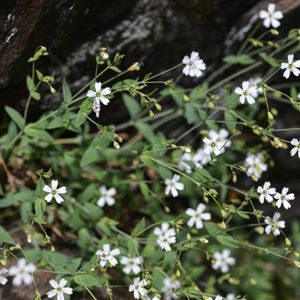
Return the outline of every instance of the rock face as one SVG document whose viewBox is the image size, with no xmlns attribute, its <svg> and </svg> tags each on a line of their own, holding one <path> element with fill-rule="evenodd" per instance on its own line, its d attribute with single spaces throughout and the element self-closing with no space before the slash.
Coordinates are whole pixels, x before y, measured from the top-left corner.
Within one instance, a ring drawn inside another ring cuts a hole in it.
<svg viewBox="0 0 300 300">
<path fill-rule="evenodd" d="M 0 0 L 0 22 L 2 30 L 0 37 L 0 86 L 3 87 L 14 84 L 24 78 L 27 67 L 26 60 L 40 44 L 47 46 L 52 56 L 51 67 L 62 66 L 63 73 L 71 72 L 80 75 L 84 74 L 84 69 L 89 70 L 94 61 L 94 55 L 102 47 L 107 47 L 111 53 L 119 51 L 127 55 L 129 63 L 138 59 L 146 63 L 151 60 L 151 67 L 156 66 L 162 67 L 171 65 L 192 49 L 199 49 L 205 58 L 215 58 L 220 52 L 226 34 L 242 15 L 248 11 L 258 0 L 245 0 L 242 7 L 239 0 L 209 0 L 205 1 L 185 0 L 128 0 L 124 1 L 114 0 L 109 1 L 105 0 L 94 1 L 76 0 L 26 0 L 20 1 Z"/>
<path fill-rule="evenodd" d="M 29 67 L 26 61 L 38 45 L 46 45 L 52 55 L 46 65 L 57 75 L 65 76 L 71 74 L 71 81 L 92 74 L 94 66 L 94 57 L 101 47 L 107 47 L 110 53 L 123 52 L 127 57 L 124 64 L 128 65 L 137 60 L 144 63 L 145 71 L 159 71 L 180 61 L 181 57 L 192 50 L 197 49 L 213 69 L 218 58 L 224 51 L 224 43 L 229 31 L 233 28 L 240 28 L 245 25 L 239 21 L 244 16 L 244 20 L 248 20 L 250 14 L 257 12 L 257 5 L 265 7 L 269 1 L 249 0 L 244 0 L 242 6 L 240 0 L 128 0 L 124 1 L 116 0 L 99 0 L 95 1 L 77 0 L 24 0 L 20 1 L 0 0 L 0 24 L 2 29 L 0 35 L 0 87 L 7 90 L 0 94 L 0 102 L 9 95 L 12 88 L 24 79 Z M 299 4 L 292 0 L 275 1 L 287 11 L 292 9 Z"/>
</svg>

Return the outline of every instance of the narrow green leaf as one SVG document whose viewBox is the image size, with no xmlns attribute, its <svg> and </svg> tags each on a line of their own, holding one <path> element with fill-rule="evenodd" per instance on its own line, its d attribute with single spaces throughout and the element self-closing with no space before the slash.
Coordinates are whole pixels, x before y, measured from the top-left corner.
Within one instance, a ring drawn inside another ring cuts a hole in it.
<svg viewBox="0 0 300 300">
<path fill-rule="evenodd" d="M 237 119 L 235 115 L 228 110 L 227 109 L 224 113 L 225 123 L 228 129 L 232 132 L 234 132 L 236 128 L 236 119 Z"/>
<path fill-rule="evenodd" d="M 131 234 L 132 237 L 136 237 L 140 235 L 139 234 L 145 229 L 145 218 L 142 218 L 138 223 L 133 230 Z"/>
<path fill-rule="evenodd" d="M 2 245 L 4 243 L 10 244 L 14 244 L 14 241 L 10 234 L 1 226 L 0 227 L 0 245 Z"/>
<path fill-rule="evenodd" d="M 124 94 L 122 95 L 124 104 L 125 104 L 128 111 L 131 117 L 131 118 L 135 118 L 141 111 L 140 105 L 139 104 L 135 99 L 130 96 L 126 94 Z"/>
<path fill-rule="evenodd" d="M 23 128 L 25 125 L 24 119 L 23 118 L 19 112 L 8 106 L 5 106 L 5 109 L 7 113 L 13 121 L 17 124 L 20 129 L 24 129 Z"/>
<path fill-rule="evenodd" d="M 63 95 L 63 99 L 65 103 L 69 103 L 72 99 L 72 94 L 69 86 L 65 79 L 63 79 L 62 85 Z"/>
</svg>

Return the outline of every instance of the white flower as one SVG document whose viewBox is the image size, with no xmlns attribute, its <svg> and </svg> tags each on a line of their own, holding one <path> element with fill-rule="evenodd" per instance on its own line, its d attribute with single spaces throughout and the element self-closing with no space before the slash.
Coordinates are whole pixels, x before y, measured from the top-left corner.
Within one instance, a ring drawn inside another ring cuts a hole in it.
<svg viewBox="0 0 300 300">
<path fill-rule="evenodd" d="M 263 23 L 263 25 L 267 28 L 274 27 L 272 28 L 277 28 L 280 26 L 280 22 L 279 21 L 277 21 L 283 18 L 283 13 L 280 11 L 275 11 L 276 7 L 276 5 L 272 3 L 269 3 L 268 6 L 267 11 L 263 10 L 260 11 L 259 16 L 260 18 L 264 20 Z"/>
<path fill-rule="evenodd" d="M 52 180 L 51 183 L 51 187 L 47 186 L 49 185 L 44 185 L 43 190 L 45 192 L 49 194 L 47 195 L 46 195 L 44 199 L 48 202 L 51 202 L 53 197 L 59 205 L 61 203 L 65 200 L 59 195 L 67 193 L 67 190 L 65 186 L 63 186 L 59 188 L 57 188 L 58 186 L 58 181 L 56 180 Z"/>
<path fill-rule="evenodd" d="M 189 174 L 191 173 L 194 166 L 196 166 L 197 161 L 195 164 L 193 157 L 191 153 L 183 153 L 181 157 L 179 162 L 178 167 L 180 170 L 184 171 Z"/>
<path fill-rule="evenodd" d="M 133 257 L 133 258 L 122 256 L 120 262 L 125 266 L 123 269 L 124 273 L 128 274 L 132 273 L 136 274 L 140 273 L 142 269 L 141 266 L 141 265 L 143 261 L 142 257 Z"/>
<path fill-rule="evenodd" d="M 235 300 L 235 295 L 231 293 L 229 294 L 227 294 L 226 299 L 227 300 Z"/>
<path fill-rule="evenodd" d="M 16 286 L 21 286 L 22 282 L 26 285 L 27 285 L 31 284 L 33 280 L 32 275 L 32 273 L 36 271 L 36 267 L 35 265 L 31 263 L 27 264 L 27 261 L 23 258 L 22 258 L 17 261 L 17 265 L 13 266 L 10 267 L 8 272 L 10 276 L 14 276 L 12 283 Z"/>
<path fill-rule="evenodd" d="M 258 95 L 258 91 L 256 86 L 251 86 L 249 81 L 244 81 L 242 84 L 242 88 L 240 87 L 236 87 L 234 91 L 236 94 L 240 95 L 240 96 L 239 100 L 242 105 L 243 103 L 244 105 L 245 101 L 249 103 L 251 105 L 255 103 L 255 99 Z"/>
<path fill-rule="evenodd" d="M 180 287 L 181 286 L 180 281 L 171 279 L 172 278 L 166 277 L 163 281 L 162 293 L 164 293 L 164 300 L 167 300 L 178 299 L 178 297 L 176 294 L 176 292 Z"/>
<path fill-rule="evenodd" d="M 265 231 L 268 235 L 272 232 L 274 236 L 276 236 L 280 235 L 280 230 L 281 228 L 285 228 L 285 221 L 280 220 L 280 213 L 276 212 L 275 214 L 274 212 L 273 218 L 267 217 L 265 219 L 265 223 L 268 225 L 265 227 Z"/>
<path fill-rule="evenodd" d="M 254 176 L 258 179 L 261 177 L 262 173 L 268 169 L 268 165 L 264 162 L 264 158 L 262 154 L 260 153 L 256 154 L 248 154 L 248 155 L 245 161 L 246 172 L 249 177 Z"/>
<path fill-rule="evenodd" d="M 99 207 L 103 207 L 106 203 L 109 206 L 111 206 L 115 204 L 115 200 L 113 196 L 114 196 L 118 193 L 117 192 L 115 188 L 111 188 L 107 189 L 105 186 L 101 186 L 99 189 L 101 195 L 97 202 L 97 204 Z"/>
<path fill-rule="evenodd" d="M 291 149 L 290 154 L 291 152 L 291 156 L 294 156 L 297 152 L 298 154 L 299 159 L 300 157 L 300 142 L 297 138 L 293 138 L 291 142 L 291 145 L 295 146 Z"/>
<path fill-rule="evenodd" d="M 203 72 L 206 68 L 206 66 L 202 59 L 199 58 L 199 53 L 194 51 L 193 51 L 190 56 L 184 56 L 182 63 L 186 65 L 183 70 L 182 72 L 187 76 L 195 77 L 199 77 L 203 74 L 202 70 Z"/>
<path fill-rule="evenodd" d="M 204 149 L 200 148 L 199 148 L 193 158 L 194 163 L 195 161 L 196 167 L 200 167 L 198 168 L 205 166 L 209 161 L 210 163 L 211 159 L 210 154 L 205 153 Z M 229 144 L 224 145 L 227 146 L 229 146 Z"/>
<path fill-rule="evenodd" d="M 191 217 L 187 223 L 190 228 L 196 224 L 196 228 L 199 229 L 203 228 L 203 220 L 210 220 L 211 218 L 211 214 L 209 213 L 205 213 L 204 211 L 206 207 L 204 204 L 200 203 L 197 207 L 196 210 L 189 208 L 186 210 L 186 214 L 190 216 L 192 216 Z"/>
<path fill-rule="evenodd" d="M 295 55 L 291 54 L 289 55 L 288 56 L 288 62 L 285 62 L 281 63 L 281 69 L 285 70 L 283 75 L 287 80 L 290 76 L 291 71 L 295 76 L 299 76 L 300 72 L 299 67 L 300 69 L 300 60 L 298 60 L 294 62 L 294 56 Z"/>
<path fill-rule="evenodd" d="M 180 159 L 178 166 L 179 169 L 186 172 L 187 173 L 191 173 L 194 164 L 193 159 L 193 155 L 192 157 L 191 153 L 183 153 Z"/>
<path fill-rule="evenodd" d="M 66 294 L 70 295 L 73 293 L 73 289 L 69 287 L 65 287 L 67 283 L 68 282 L 64 279 L 61 279 L 58 284 L 58 282 L 52 279 L 52 280 L 49 281 L 50 285 L 54 288 L 48 292 L 47 293 L 48 298 L 53 298 L 55 295 L 57 298 L 57 300 L 64 300 L 64 294 Z"/>
<path fill-rule="evenodd" d="M 157 244 L 159 245 L 161 249 L 167 251 L 171 251 L 171 249 L 170 245 L 176 243 L 176 233 L 174 229 L 173 228 L 169 228 L 169 224 L 167 223 L 162 223 L 161 226 L 161 228 L 157 227 L 154 228 L 154 234 L 158 236 L 157 240 Z"/>
<path fill-rule="evenodd" d="M 0 283 L 1 285 L 5 285 L 6 284 L 8 280 L 7 281 L 6 275 L 8 275 L 8 270 L 5 268 L 1 268 L 0 271 Z"/>
<path fill-rule="evenodd" d="M 217 295 L 214 300 L 222 300 L 224 298 L 222 297 L 218 295 Z M 206 300 L 213 300 L 213 299 L 214 298 L 210 297 Z"/>
<path fill-rule="evenodd" d="M 191 173 L 193 168 L 201 168 L 211 160 L 210 155 L 210 154 L 205 153 L 203 149 L 199 148 L 201 149 L 198 149 L 194 156 L 190 153 L 185 153 L 181 156 L 180 161 L 178 165 L 178 168 L 183 171 L 184 171 L 189 174 Z"/>
<path fill-rule="evenodd" d="M 227 130 L 223 129 L 222 129 L 218 132 L 214 130 L 210 130 L 208 133 L 208 136 L 203 139 L 204 144 L 204 153 L 208 155 L 214 153 L 214 155 L 218 156 L 223 153 L 225 152 L 225 147 L 229 147 L 231 145 L 231 141 L 227 139 L 227 138 L 229 134 Z"/>
<path fill-rule="evenodd" d="M 148 285 L 148 281 L 144 279 L 141 280 L 138 276 L 136 279 L 135 277 L 133 284 L 132 283 L 129 287 L 129 292 L 133 292 L 134 297 L 135 299 L 139 299 L 146 296 L 148 291 L 144 287 Z"/>
<path fill-rule="evenodd" d="M 262 83 L 263 79 L 260 77 L 254 77 L 256 78 L 251 78 L 249 79 L 249 83 L 250 87 L 255 87 L 257 89 L 257 93 L 260 94 L 264 93 L 263 92 L 263 88 L 261 87 L 256 86 L 260 83 Z"/>
<path fill-rule="evenodd" d="M 228 249 L 224 249 L 222 253 L 220 252 L 215 252 L 213 255 L 214 261 L 212 265 L 212 268 L 216 270 L 220 268 L 222 272 L 225 273 L 229 271 L 229 266 L 231 266 L 235 264 L 235 258 L 231 257 L 231 251 Z"/>
<path fill-rule="evenodd" d="M 264 203 L 264 199 L 265 200 L 270 203 L 272 203 L 274 199 L 273 196 L 274 195 L 276 194 L 276 189 L 271 187 L 271 183 L 267 181 L 268 182 L 265 182 L 263 186 L 259 186 L 257 189 L 257 192 L 260 194 L 259 199 L 260 203 Z"/>
<path fill-rule="evenodd" d="M 287 209 L 291 207 L 291 204 L 288 202 L 295 199 L 294 193 L 292 193 L 288 194 L 289 188 L 285 187 L 284 186 L 281 193 L 277 192 L 274 197 L 276 200 L 277 198 L 276 205 L 279 209 L 280 208 L 282 204 L 284 208 Z"/>
<path fill-rule="evenodd" d="M 167 196 L 171 193 L 173 197 L 177 197 L 178 195 L 178 190 L 182 191 L 184 188 L 184 184 L 180 182 L 179 183 L 180 177 L 180 176 L 176 174 L 170 179 L 165 179 L 165 184 L 166 186 L 165 191 L 165 195 L 167 195 Z"/>
<path fill-rule="evenodd" d="M 95 82 L 95 91 L 91 90 L 88 90 L 87 95 L 87 97 L 92 98 L 94 98 L 93 107 L 93 109 L 97 117 L 99 117 L 100 110 L 101 104 L 108 105 L 109 101 L 110 102 L 108 98 L 104 97 L 110 94 L 111 92 L 110 88 L 107 87 L 107 88 L 102 89 L 102 83 L 100 82 Z"/>
<path fill-rule="evenodd" d="M 117 259 L 114 257 L 120 254 L 120 250 L 117 248 L 110 250 L 110 245 L 108 244 L 104 244 L 102 250 L 98 250 L 96 251 L 96 255 L 99 256 L 100 260 L 100 266 L 103 267 L 108 263 L 112 266 L 118 265 L 116 264 L 118 263 Z"/>
</svg>

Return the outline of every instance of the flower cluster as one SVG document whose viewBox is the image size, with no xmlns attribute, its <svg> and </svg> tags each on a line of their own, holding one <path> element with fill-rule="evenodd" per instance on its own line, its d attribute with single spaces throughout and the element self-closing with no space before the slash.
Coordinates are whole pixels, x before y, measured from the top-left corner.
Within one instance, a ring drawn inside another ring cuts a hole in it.
<svg viewBox="0 0 300 300">
<path fill-rule="evenodd" d="M 257 191 L 259 195 L 259 202 L 263 204 L 266 200 L 269 204 L 274 202 L 276 207 L 280 209 L 282 205 L 285 209 L 289 209 L 291 206 L 290 201 L 295 199 L 294 193 L 288 193 L 290 188 L 284 187 L 281 192 L 277 192 L 275 188 L 271 187 L 271 183 L 268 181 L 263 184 L 263 186 L 258 186 Z M 277 237 L 280 233 L 280 229 L 285 228 L 285 221 L 280 220 L 281 216 L 279 212 L 274 212 L 273 218 L 267 217 L 265 219 L 265 223 L 268 225 L 265 227 L 265 231 L 268 235 L 272 232 Z"/>
</svg>

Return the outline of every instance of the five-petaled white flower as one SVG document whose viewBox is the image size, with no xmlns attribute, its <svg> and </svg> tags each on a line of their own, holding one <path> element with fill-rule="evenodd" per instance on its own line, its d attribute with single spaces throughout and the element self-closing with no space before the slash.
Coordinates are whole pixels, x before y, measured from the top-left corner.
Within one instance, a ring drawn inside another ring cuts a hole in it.
<svg viewBox="0 0 300 300">
<path fill-rule="evenodd" d="M 63 197 L 60 196 L 60 194 L 64 194 L 67 193 L 67 190 L 65 186 L 58 188 L 58 181 L 56 180 L 51 180 L 51 187 L 47 186 L 49 185 L 44 185 L 43 190 L 44 192 L 48 193 L 45 197 L 44 199 L 48 202 L 51 202 L 53 197 L 59 205 L 61 203 L 64 201 Z"/>
<path fill-rule="evenodd" d="M 101 186 L 99 189 L 101 195 L 97 202 L 97 204 L 99 207 L 103 207 L 106 203 L 109 206 L 111 206 L 115 204 L 115 200 L 114 197 L 117 193 L 116 189 L 115 188 L 111 188 L 107 189 L 105 186 Z"/>
<path fill-rule="evenodd" d="M 259 17 L 264 20 L 263 23 L 263 25 L 267 28 L 274 27 L 272 28 L 277 28 L 280 26 L 280 22 L 278 20 L 282 19 L 283 17 L 283 13 L 280 11 L 276 11 L 276 5 L 272 3 L 269 3 L 267 8 L 267 12 L 266 10 L 261 10 L 259 14 Z"/>
<path fill-rule="evenodd" d="M 171 179 L 169 178 L 165 179 L 165 184 L 166 186 L 165 191 L 165 195 L 167 195 L 167 196 L 171 193 L 173 197 L 177 197 L 178 195 L 178 190 L 182 191 L 184 188 L 184 184 L 180 182 L 179 181 L 181 177 L 177 174 L 175 174 Z"/>
<path fill-rule="evenodd" d="M 188 208 L 185 213 L 191 217 L 188 222 L 187 225 L 190 227 L 196 225 L 196 228 L 199 229 L 203 228 L 203 220 L 210 220 L 211 218 L 211 214 L 204 211 L 206 207 L 204 204 L 200 203 L 195 210 L 191 208 Z"/>
<path fill-rule="evenodd" d="M 235 295 L 231 293 L 226 295 L 226 300 L 235 300 Z"/>
<path fill-rule="evenodd" d="M 157 240 L 157 244 L 159 245 L 161 249 L 167 251 L 171 251 L 171 249 L 170 245 L 176 243 L 176 233 L 174 229 L 173 228 L 169 228 L 169 224 L 167 223 L 163 223 L 162 222 L 161 227 L 155 227 L 154 232 L 154 234 L 158 236 Z"/>
<path fill-rule="evenodd" d="M 60 280 L 59 283 L 53 279 L 49 281 L 50 285 L 54 288 L 48 292 L 47 293 L 48 298 L 53 298 L 55 295 L 57 298 L 57 300 L 63 300 L 65 299 L 64 294 L 66 294 L 70 295 L 73 293 L 73 289 L 69 287 L 66 287 L 67 283 L 68 283 L 67 280 L 63 279 Z"/>
<path fill-rule="evenodd" d="M 1 285 L 5 285 L 7 282 L 8 281 L 6 277 L 8 274 L 8 270 L 5 268 L 1 268 L 0 271 L 0 283 Z"/>
<path fill-rule="evenodd" d="M 190 56 L 184 56 L 182 63 L 186 65 L 185 66 L 182 72 L 187 76 L 196 77 L 200 77 L 203 73 L 203 72 L 206 68 L 206 66 L 202 59 L 200 59 L 199 54 L 198 52 L 193 51 Z"/>
<path fill-rule="evenodd" d="M 276 189 L 272 187 L 271 188 L 271 184 L 268 180 L 267 182 L 265 182 L 263 186 L 259 186 L 257 189 L 257 191 L 260 195 L 259 194 L 259 199 L 260 203 L 264 203 L 264 199 L 265 200 L 270 203 L 272 203 L 274 199 L 273 197 L 276 193 Z"/>
<path fill-rule="evenodd" d="M 287 209 L 291 207 L 291 204 L 288 202 L 295 199 L 294 193 L 292 193 L 288 194 L 289 188 L 285 187 L 284 186 L 281 193 L 277 192 L 274 197 L 276 200 L 277 198 L 276 205 L 279 209 L 280 208 L 282 204 L 284 208 Z"/>
<path fill-rule="evenodd" d="M 268 225 L 265 227 L 265 231 L 268 235 L 272 232 L 274 236 L 276 236 L 280 235 L 280 230 L 281 228 L 285 228 L 285 221 L 281 220 L 280 219 L 280 213 L 276 212 L 275 212 L 273 216 L 273 218 L 267 217 L 265 219 L 265 223 Z"/>
<path fill-rule="evenodd" d="M 116 248 L 112 250 L 110 249 L 110 245 L 108 244 L 104 244 L 102 250 L 98 250 L 96 251 L 96 255 L 99 256 L 100 260 L 100 265 L 101 267 L 105 267 L 108 263 L 112 266 L 114 266 L 118 264 L 118 262 L 116 258 L 114 257 L 120 254 L 120 250 L 117 248 Z"/>
<path fill-rule="evenodd" d="M 234 91 L 236 94 L 240 95 L 239 100 L 242 105 L 243 103 L 244 105 L 245 101 L 249 103 L 251 105 L 255 103 L 255 99 L 258 95 L 258 91 L 256 86 L 252 85 L 251 86 L 249 81 L 245 81 L 242 83 L 242 87 L 236 87 Z"/>
<path fill-rule="evenodd" d="M 16 286 L 21 286 L 22 282 L 26 285 L 27 285 L 31 284 L 33 280 L 32 273 L 35 272 L 36 268 L 35 264 L 29 263 L 29 265 L 25 259 L 26 258 L 21 258 L 17 261 L 17 265 L 13 266 L 10 267 L 8 272 L 10 276 L 14 276 L 12 283 Z"/>
<path fill-rule="evenodd" d="M 219 295 L 218 295 L 214 298 L 216 299 L 214 299 L 211 297 L 210 296 L 207 300 L 221 300 L 224 298 Z"/>
<path fill-rule="evenodd" d="M 147 286 L 149 282 L 145 279 L 142 279 L 142 280 L 138 277 L 134 279 L 133 284 L 132 283 L 129 287 L 129 292 L 132 292 L 135 299 L 139 299 L 144 297 L 146 296 L 148 292 L 145 286 Z"/>
<path fill-rule="evenodd" d="M 249 177 L 254 176 L 258 179 L 261 177 L 262 173 L 268 169 L 268 165 L 265 163 L 263 155 L 260 153 L 256 154 L 248 154 L 246 159 L 245 162 L 246 172 Z"/>
<path fill-rule="evenodd" d="M 225 273 L 229 271 L 229 266 L 231 266 L 235 264 L 235 258 L 230 256 L 231 255 L 231 251 L 229 249 L 225 249 L 221 252 L 215 252 L 213 255 L 214 260 L 212 266 L 213 269 L 218 270 L 216 269 L 221 269 L 222 272 Z"/>
<path fill-rule="evenodd" d="M 93 110 L 95 113 L 97 118 L 98 117 L 99 117 L 101 105 L 101 103 L 104 105 L 108 105 L 109 101 L 110 102 L 108 98 L 106 96 L 110 94 L 111 92 L 110 88 L 108 87 L 102 89 L 102 83 L 100 82 L 95 82 L 95 91 L 93 90 L 88 90 L 87 95 L 87 97 L 92 98 L 94 98 L 93 106 Z"/>
<path fill-rule="evenodd" d="M 164 294 L 164 298 L 163 299 L 167 300 L 178 299 L 176 292 L 180 287 L 181 286 L 180 281 L 171 279 L 172 278 L 166 277 L 163 281 L 162 293 Z"/>
<path fill-rule="evenodd" d="M 295 146 L 292 148 L 290 152 L 292 157 L 293 156 L 297 153 L 299 158 L 300 158 L 300 142 L 297 138 L 293 138 L 291 142 L 291 145 Z"/>
<path fill-rule="evenodd" d="M 204 146 L 204 153 L 208 155 L 212 154 L 212 153 L 217 156 L 225 152 L 225 147 L 229 147 L 231 145 L 231 141 L 228 138 L 229 133 L 226 129 L 222 129 L 219 131 L 211 130 L 209 131 L 207 137 L 203 138 Z"/>
<path fill-rule="evenodd" d="M 287 80 L 290 76 L 291 71 L 295 76 L 299 76 L 300 72 L 299 67 L 300 69 L 300 60 L 298 60 L 294 62 L 294 56 L 295 55 L 292 54 L 288 55 L 288 62 L 285 62 L 281 63 L 281 67 L 279 67 L 283 70 L 285 70 L 283 74 L 283 78 L 284 76 Z"/>
<path fill-rule="evenodd" d="M 133 273 L 136 274 L 140 273 L 142 269 L 141 264 L 142 266 L 143 258 L 141 257 L 131 257 L 133 258 L 122 256 L 120 262 L 124 265 L 123 272 L 127 274 Z"/>
</svg>

